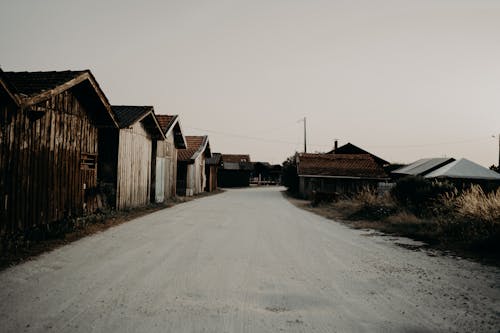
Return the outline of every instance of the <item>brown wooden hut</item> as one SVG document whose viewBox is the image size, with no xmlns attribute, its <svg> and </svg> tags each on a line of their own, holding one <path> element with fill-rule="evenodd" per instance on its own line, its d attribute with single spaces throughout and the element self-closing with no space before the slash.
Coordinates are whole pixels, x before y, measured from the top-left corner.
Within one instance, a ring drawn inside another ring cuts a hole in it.
<svg viewBox="0 0 500 333">
<path fill-rule="evenodd" d="M 102 159 L 108 173 L 103 178 L 116 184 L 116 208 L 119 210 L 142 206 L 154 201 L 156 173 L 156 163 L 157 141 L 163 141 L 165 137 L 154 114 L 154 108 L 150 106 L 113 105 L 112 110 L 117 119 L 120 130 L 108 132 L 106 139 L 108 143 L 107 147 L 106 156 Z"/>
<path fill-rule="evenodd" d="M 221 166 L 218 170 L 218 182 L 219 186 L 224 188 L 228 187 L 248 187 L 250 183 L 251 172 L 253 171 L 253 165 L 248 154 L 222 154 L 221 159 Z"/>
<path fill-rule="evenodd" d="M 217 190 L 218 184 L 218 180 L 217 176 L 218 170 L 221 165 L 222 161 L 220 153 L 213 153 L 211 157 L 207 158 L 205 164 L 205 172 L 207 179 L 205 187 L 205 192 L 212 192 Z"/>
<path fill-rule="evenodd" d="M 98 141 L 100 130 L 107 128 L 117 128 L 117 123 L 110 109 L 110 104 L 89 70 L 77 71 L 47 72 L 0 72 L 0 231 L 3 236 L 12 233 L 24 232 L 49 225 L 53 222 L 80 215 L 87 212 L 92 212 L 100 206 L 101 202 L 97 200 L 97 172 L 100 148 Z"/>
<path fill-rule="evenodd" d="M 177 184 L 177 194 L 183 196 L 191 196 L 204 192 L 206 182 L 205 165 L 205 159 L 211 157 L 210 143 L 209 145 L 208 136 L 186 136 L 187 148 L 178 150 L 178 161 Z"/>
<path fill-rule="evenodd" d="M 164 141 L 158 141 L 157 147 L 156 168 L 156 175 L 155 198 L 156 202 L 159 203 L 176 196 L 177 162 L 177 149 L 186 149 L 186 141 L 181 128 L 178 115 L 156 115 L 158 121 L 165 137 Z"/>
</svg>

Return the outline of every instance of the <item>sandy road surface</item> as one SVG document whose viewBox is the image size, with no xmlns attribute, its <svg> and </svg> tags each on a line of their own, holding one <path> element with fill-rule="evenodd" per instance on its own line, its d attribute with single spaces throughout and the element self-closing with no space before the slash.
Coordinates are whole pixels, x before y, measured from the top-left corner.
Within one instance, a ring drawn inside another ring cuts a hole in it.
<svg viewBox="0 0 500 333">
<path fill-rule="evenodd" d="M 299 209 L 290 204 L 276 188 L 231 190 L 219 195 L 203 198 L 148 215 L 51 252 L 37 259 L 0 273 L 0 332 L 44 331 L 65 332 L 379 332 L 436 332 L 440 331 L 479 332 L 497 332 L 500 328 L 500 270 L 467 261 L 444 257 L 434 257 L 397 246 L 389 237 L 368 236 L 368 232 L 354 230 Z"/>
</svg>

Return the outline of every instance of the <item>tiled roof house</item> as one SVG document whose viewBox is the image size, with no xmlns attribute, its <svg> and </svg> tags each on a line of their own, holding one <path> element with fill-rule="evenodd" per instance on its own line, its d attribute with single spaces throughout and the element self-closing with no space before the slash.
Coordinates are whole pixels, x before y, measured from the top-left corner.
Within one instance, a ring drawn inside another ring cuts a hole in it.
<svg viewBox="0 0 500 333">
<path fill-rule="evenodd" d="M 353 193 L 365 186 L 375 186 L 379 182 L 387 181 L 388 177 L 382 168 L 370 154 L 310 154 L 304 153 L 297 155 L 297 171 L 299 178 L 299 190 L 301 195 L 306 198 L 310 197 L 313 191 L 319 192 L 345 194 Z"/>
<path fill-rule="evenodd" d="M 158 141 L 157 148 L 156 169 L 155 173 L 156 177 L 155 194 L 155 201 L 159 203 L 176 196 L 177 184 L 177 168 L 178 150 L 186 148 L 186 139 L 183 133 L 178 115 L 171 115 L 157 114 L 156 117 L 163 133 L 165 138 L 163 141 Z"/>
<path fill-rule="evenodd" d="M 209 143 L 208 136 L 186 136 L 186 149 L 178 149 L 178 157 L 177 188 L 177 195 L 190 196 L 198 194 L 205 190 L 206 183 L 205 160 L 211 156 L 210 144 Z"/>
</svg>

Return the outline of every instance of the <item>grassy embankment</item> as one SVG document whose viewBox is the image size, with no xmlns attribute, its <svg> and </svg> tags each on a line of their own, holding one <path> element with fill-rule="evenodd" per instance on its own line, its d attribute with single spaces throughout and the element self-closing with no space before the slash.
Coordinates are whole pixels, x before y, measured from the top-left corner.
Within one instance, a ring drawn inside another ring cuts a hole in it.
<svg viewBox="0 0 500 333">
<path fill-rule="evenodd" d="M 486 194 L 479 186 L 473 186 L 461 192 L 454 190 L 442 193 L 431 199 L 410 202 L 393 192 L 381 196 L 369 189 L 365 189 L 354 197 L 341 199 L 334 202 L 325 202 L 313 203 L 307 209 L 329 218 L 340 220 L 355 228 L 369 228 L 392 234 L 408 237 L 425 242 L 431 246 L 443 249 L 456 251 L 463 255 L 479 256 L 499 264 L 500 260 L 500 189 Z"/>
</svg>

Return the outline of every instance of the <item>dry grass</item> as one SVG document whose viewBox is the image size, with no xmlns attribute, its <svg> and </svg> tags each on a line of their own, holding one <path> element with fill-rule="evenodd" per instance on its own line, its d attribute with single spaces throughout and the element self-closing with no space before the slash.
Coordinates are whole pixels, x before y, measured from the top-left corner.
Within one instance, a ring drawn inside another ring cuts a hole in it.
<svg viewBox="0 0 500 333">
<path fill-rule="evenodd" d="M 433 213 L 425 217 L 418 216 L 400 204 L 396 203 L 389 194 L 380 195 L 375 191 L 368 189 L 363 189 L 359 194 L 352 198 L 346 198 L 330 203 L 323 203 L 316 207 L 303 200 L 297 206 L 333 220 L 341 221 L 354 228 L 371 229 L 381 231 L 385 233 L 408 237 L 425 242 L 430 245 L 446 251 L 450 250 L 464 256 L 475 258 L 496 265 L 500 265 L 500 188 L 496 192 L 486 193 L 478 186 L 474 186 L 461 193 L 454 191 L 441 196 L 426 209 Z"/>
<path fill-rule="evenodd" d="M 456 192 L 449 193 L 442 198 L 443 204 L 448 207 L 452 207 L 456 209 L 457 214 L 464 218 L 493 223 L 500 223 L 500 189 L 490 193 L 485 193 L 480 186 L 474 185 L 472 187 L 460 194 Z"/>
<path fill-rule="evenodd" d="M 385 222 L 392 224 L 421 224 L 425 222 L 421 219 L 415 216 L 413 213 L 405 211 L 401 211 L 389 216 L 385 219 Z"/>
</svg>

